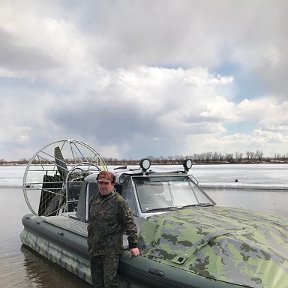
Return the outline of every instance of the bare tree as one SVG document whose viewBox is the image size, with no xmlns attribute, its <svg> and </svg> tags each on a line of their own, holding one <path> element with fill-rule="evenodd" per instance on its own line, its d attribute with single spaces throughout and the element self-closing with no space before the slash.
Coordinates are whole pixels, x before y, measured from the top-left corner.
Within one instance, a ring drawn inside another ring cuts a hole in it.
<svg viewBox="0 0 288 288">
<path fill-rule="evenodd" d="M 243 154 L 238 152 L 235 153 L 235 158 L 236 162 L 240 163 L 242 160 L 242 158 Z"/>
</svg>

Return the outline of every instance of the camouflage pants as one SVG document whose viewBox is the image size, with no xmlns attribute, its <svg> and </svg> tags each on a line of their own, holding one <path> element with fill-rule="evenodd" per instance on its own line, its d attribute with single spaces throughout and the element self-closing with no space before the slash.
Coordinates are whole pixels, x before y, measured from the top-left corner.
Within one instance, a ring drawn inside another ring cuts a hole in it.
<svg viewBox="0 0 288 288">
<path fill-rule="evenodd" d="M 107 255 L 91 256 L 91 271 L 92 283 L 95 288 L 105 288 L 120 287 L 117 272 L 119 264 L 119 261 L 120 255 L 118 254 L 114 255 Z"/>
</svg>

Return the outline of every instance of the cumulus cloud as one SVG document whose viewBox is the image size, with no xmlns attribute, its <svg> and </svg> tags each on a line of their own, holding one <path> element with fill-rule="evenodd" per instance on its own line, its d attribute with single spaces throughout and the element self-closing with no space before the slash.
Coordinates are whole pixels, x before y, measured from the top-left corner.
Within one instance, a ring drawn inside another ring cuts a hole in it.
<svg viewBox="0 0 288 288">
<path fill-rule="evenodd" d="M 76 138 L 88 142 L 107 157 L 128 158 L 138 158 L 148 155 L 187 155 L 209 151 L 231 151 L 262 150 L 270 154 L 274 150 L 286 152 L 288 120 L 285 113 L 288 105 L 286 99 L 287 47 L 287 2 L 282 0 L 272 2 L 267 0 L 241 1 L 236 4 L 226 0 L 204 2 L 187 0 L 133 1 L 60 1 L 56 2 L 31 0 L 14 2 L 2 0 L 0 12 L 0 99 L 1 122 L 0 127 L 0 158 L 22 158 L 31 156 L 31 148 L 37 150 L 49 142 L 65 138 Z M 253 93 L 247 94 L 247 86 L 254 87 Z"/>
</svg>

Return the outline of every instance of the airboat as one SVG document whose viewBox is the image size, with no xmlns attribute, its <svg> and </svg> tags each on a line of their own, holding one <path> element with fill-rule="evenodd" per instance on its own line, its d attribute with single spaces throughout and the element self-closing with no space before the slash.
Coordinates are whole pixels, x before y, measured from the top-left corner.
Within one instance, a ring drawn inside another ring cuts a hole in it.
<svg viewBox="0 0 288 288">
<path fill-rule="evenodd" d="M 23 228 L 20 237 L 24 247 L 29 249 L 91 284 L 90 263 L 87 242 L 87 227 L 89 220 L 89 201 L 97 192 L 96 178 L 100 170 L 111 170 L 116 176 L 116 191 L 124 197 L 133 213 L 139 234 L 140 257 L 129 258 L 127 238 L 122 239 L 125 251 L 121 257 L 119 271 L 121 278 L 135 282 L 147 287 L 216 288 L 254 287 L 259 288 L 286 288 L 288 281 L 288 220 L 242 209 L 223 207 L 219 207 L 199 186 L 197 181 L 191 173 L 192 159 L 186 159 L 181 169 L 163 170 L 152 167 L 149 159 L 142 159 L 139 163 L 139 167 L 108 167 L 103 159 L 91 146 L 76 140 L 61 140 L 49 144 L 37 152 L 28 163 L 23 179 L 23 194 L 31 213 L 23 216 Z"/>
</svg>

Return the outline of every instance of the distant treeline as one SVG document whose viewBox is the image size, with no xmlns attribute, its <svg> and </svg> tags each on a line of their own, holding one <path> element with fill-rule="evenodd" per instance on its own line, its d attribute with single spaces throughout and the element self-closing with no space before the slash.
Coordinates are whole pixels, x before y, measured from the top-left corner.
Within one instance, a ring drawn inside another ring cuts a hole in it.
<svg viewBox="0 0 288 288">
<path fill-rule="evenodd" d="M 151 160 L 153 164 L 168 165 L 178 164 L 182 164 L 184 160 L 189 158 L 192 159 L 194 164 L 234 164 L 257 163 L 288 163 L 288 153 L 284 155 L 276 154 L 272 157 L 263 157 L 264 153 L 258 150 L 254 152 L 247 151 L 246 154 L 241 153 L 237 152 L 233 154 L 234 153 L 227 153 L 223 154 L 218 152 L 208 152 L 199 154 L 187 155 L 182 155 L 170 156 L 166 157 L 162 156 L 158 157 L 150 156 L 143 157 Z M 121 160 L 113 158 L 105 158 L 106 163 L 109 165 L 121 165 L 126 164 L 135 165 L 139 163 L 139 160 L 129 160 L 123 159 Z"/>
<path fill-rule="evenodd" d="M 288 152 L 284 155 L 279 154 L 275 154 L 271 157 L 263 157 L 264 153 L 258 150 L 255 152 L 247 151 L 246 154 L 240 153 L 239 152 L 233 153 L 229 153 L 209 152 L 198 154 L 188 155 L 184 155 L 166 156 L 168 157 L 161 156 L 157 157 L 153 156 L 142 157 L 150 159 L 153 164 L 165 165 L 182 164 L 184 160 L 189 158 L 192 159 L 194 164 L 233 164 L 256 163 L 288 163 Z M 105 158 L 104 159 L 107 165 L 137 165 L 140 159 L 129 160 L 127 159 Z M 23 159 L 16 161 L 5 161 L 4 159 L 0 159 L 0 165 L 24 165 L 28 164 L 29 160 Z M 69 163 L 71 162 L 67 159 L 64 160 Z"/>
</svg>

